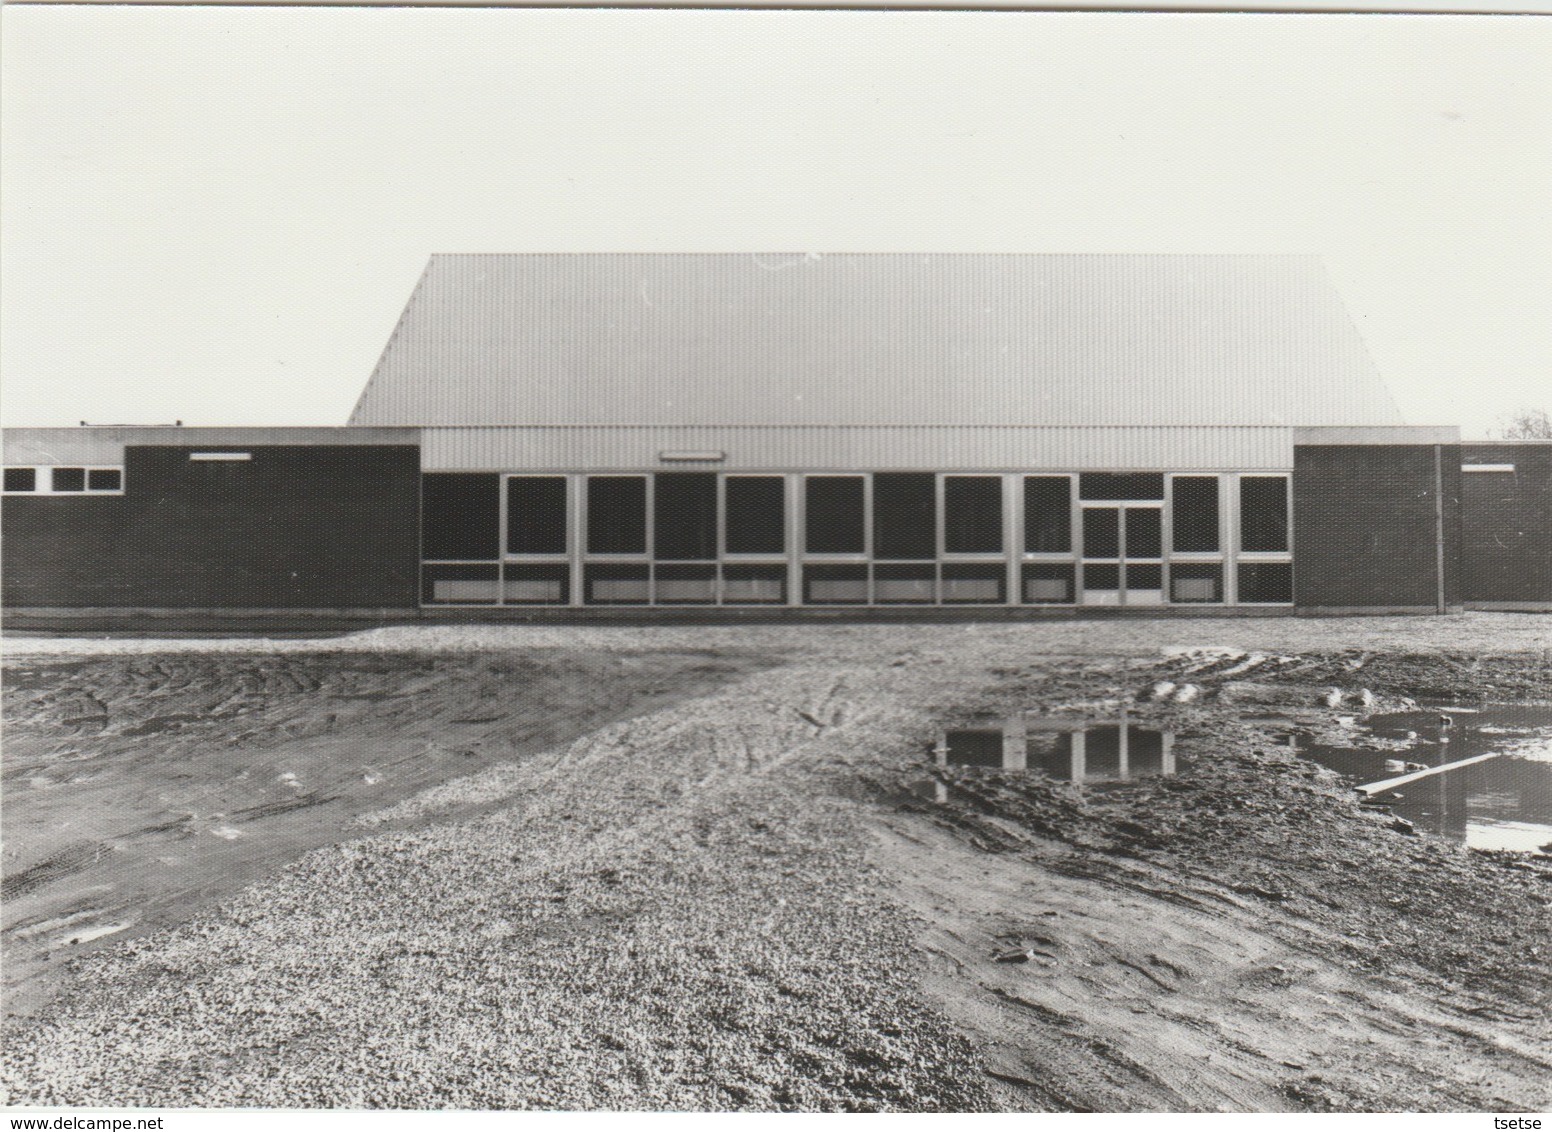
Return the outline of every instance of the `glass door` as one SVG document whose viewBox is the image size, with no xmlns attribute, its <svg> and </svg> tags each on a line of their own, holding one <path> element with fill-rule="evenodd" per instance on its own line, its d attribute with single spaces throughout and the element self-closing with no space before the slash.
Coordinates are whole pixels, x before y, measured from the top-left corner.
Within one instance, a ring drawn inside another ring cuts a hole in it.
<svg viewBox="0 0 1552 1132">
<path fill-rule="evenodd" d="M 1163 603 L 1162 508 L 1156 504 L 1084 504 L 1082 519 L 1082 603 L 1086 605 L 1157 605 Z"/>
</svg>

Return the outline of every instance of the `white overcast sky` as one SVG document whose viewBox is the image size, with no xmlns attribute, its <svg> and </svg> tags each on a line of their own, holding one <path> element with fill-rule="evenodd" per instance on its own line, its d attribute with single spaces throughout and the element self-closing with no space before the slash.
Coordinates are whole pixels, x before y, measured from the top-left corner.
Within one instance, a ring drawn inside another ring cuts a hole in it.
<svg viewBox="0 0 1552 1132">
<path fill-rule="evenodd" d="M 1457 423 L 1479 436 L 1516 408 L 1552 404 L 1552 21 L 1531 17 L 66 7 L 9 6 L 3 16 L 3 414 L 10 426 L 180 420 L 193 424 L 342 424 L 432 251 L 731 251 L 1313 252 L 1322 255 L 1409 423 Z"/>
</svg>

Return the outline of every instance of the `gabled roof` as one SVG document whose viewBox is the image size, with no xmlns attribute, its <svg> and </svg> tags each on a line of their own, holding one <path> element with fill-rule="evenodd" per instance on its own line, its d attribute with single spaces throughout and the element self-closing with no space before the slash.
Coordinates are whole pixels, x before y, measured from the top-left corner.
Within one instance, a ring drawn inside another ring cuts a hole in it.
<svg viewBox="0 0 1552 1132">
<path fill-rule="evenodd" d="M 1389 425 L 1402 420 L 1318 258 L 1304 256 L 921 254 L 454 254 L 433 256 L 351 418 L 353 425 L 1032 425 Z"/>
</svg>

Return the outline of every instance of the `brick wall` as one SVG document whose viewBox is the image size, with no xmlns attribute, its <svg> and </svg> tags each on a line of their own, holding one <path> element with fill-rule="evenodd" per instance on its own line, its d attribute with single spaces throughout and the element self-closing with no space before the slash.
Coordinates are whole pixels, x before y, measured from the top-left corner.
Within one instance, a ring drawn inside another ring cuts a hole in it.
<svg viewBox="0 0 1552 1132">
<path fill-rule="evenodd" d="M 1304 445 L 1295 448 L 1294 493 L 1294 567 L 1296 604 L 1303 608 L 1435 608 L 1437 600 L 1435 466 L 1434 445 Z M 1441 447 L 1444 513 L 1446 605 L 1460 605 L 1460 448 L 1452 446 Z"/>
<path fill-rule="evenodd" d="M 3 602 L 7 607 L 222 608 L 331 609 L 356 608 L 413 608 L 417 603 L 419 455 L 415 445 L 243 446 L 253 459 L 241 462 L 192 462 L 189 447 L 151 446 L 126 448 L 125 495 L 112 497 L 6 496 L 3 510 L 4 570 Z"/>
<path fill-rule="evenodd" d="M 1493 472 L 1465 473 L 1462 477 L 1462 590 L 1465 603 L 1552 604 L 1552 441 L 1544 443 L 1470 443 L 1462 446 L 1463 463 L 1513 465 L 1513 473 Z"/>
</svg>

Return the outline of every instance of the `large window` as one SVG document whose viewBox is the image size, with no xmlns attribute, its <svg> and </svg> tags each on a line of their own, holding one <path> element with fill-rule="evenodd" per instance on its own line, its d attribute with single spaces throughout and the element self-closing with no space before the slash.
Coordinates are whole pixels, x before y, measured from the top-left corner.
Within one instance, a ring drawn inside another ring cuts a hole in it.
<svg viewBox="0 0 1552 1132">
<path fill-rule="evenodd" d="M 786 551 L 786 533 L 785 479 L 780 476 L 734 475 L 724 480 L 725 504 L 725 551 L 731 555 L 781 555 Z"/>
<path fill-rule="evenodd" d="M 1288 479 L 1283 476 L 1243 476 L 1240 481 L 1240 502 L 1241 550 L 1247 552 L 1285 552 L 1289 550 L 1288 520 Z"/>
<path fill-rule="evenodd" d="M 592 554 L 645 554 L 647 549 L 647 520 L 646 503 L 647 481 L 645 476 L 591 476 L 587 482 L 587 551 Z"/>
<path fill-rule="evenodd" d="M 718 555 L 717 520 L 717 477 L 715 473 L 678 472 L 656 474 L 654 484 L 654 557 L 659 560 L 692 561 L 714 561 Z"/>
<path fill-rule="evenodd" d="M 860 554 L 866 551 L 865 511 L 865 482 L 862 476 L 819 475 L 807 477 L 805 483 L 806 552 L 815 554 L 828 553 Z"/>
<path fill-rule="evenodd" d="M 496 559 L 499 554 L 499 511 L 500 481 L 496 474 L 472 473 L 432 473 L 422 476 L 422 515 L 423 557 L 427 559 Z"/>
<path fill-rule="evenodd" d="M 1164 496 L 1164 474 L 1157 472 L 1127 473 L 1102 473 L 1086 472 L 1079 475 L 1079 497 L 1086 501 L 1162 500 Z"/>
<path fill-rule="evenodd" d="M 889 560 L 931 559 L 937 556 L 936 503 L 936 476 L 931 473 L 879 473 L 874 476 L 873 495 L 874 557 Z"/>
<path fill-rule="evenodd" d="M 1172 513 L 1172 550 L 1177 553 L 1210 553 L 1219 551 L 1219 482 L 1217 476 L 1174 476 L 1171 487 Z"/>
<path fill-rule="evenodd" d="M 565 555 L 567 548 L 567 485 L 565 476 L 512 476 L 507 480 L 507 553 L 513 555 Z"/>
<path fill-rule="evenodd" d="M 1072 516 L 1071 483 L 1069 476 L 1027 476 L 1024 481 L 1025 552 L 1032 554 L 1066 554 L 1072 551 Z"/>
<path fill-rule="evenodd" d="M 1004 551 L 1002 478 L 997 476 L 950 476 L 944 478 L 944 550 L 950 554 L 999 554 Z"/>
</svg>

